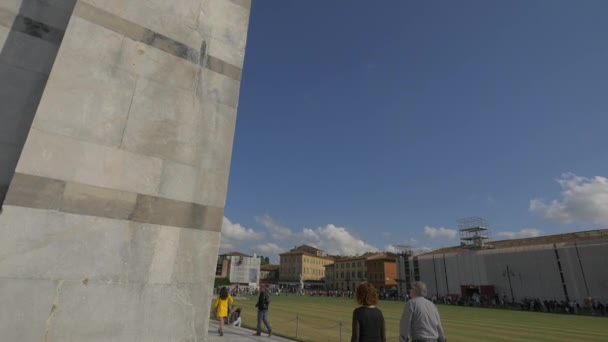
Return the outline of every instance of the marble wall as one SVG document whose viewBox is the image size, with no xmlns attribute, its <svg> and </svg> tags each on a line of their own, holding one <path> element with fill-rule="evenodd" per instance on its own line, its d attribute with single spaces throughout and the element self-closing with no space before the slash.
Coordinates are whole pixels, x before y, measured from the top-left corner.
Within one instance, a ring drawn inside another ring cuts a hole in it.
<svg viewBox="0 0 608 342">
<path fill-rule="evenodd" d="M 72 4 L 62 32 L 59 23 L 48 22 L 61 35 L 54 59 L 28 56 L 33 68 L 51 68 L 38 100 L 32 98 L 35 115 L 31 125 L 9 117 L 1 118 L 21 127 L 25 144 L 11 144 L 19 157 L 14 171 L 3 171 L 11 181 L 0 218 L 0 324 L 0 336 L 12 341 L 205 341 L 214 275 L 225 201 L 250 8 L 250 0 L 79 0 Z M 28 15 L 24 7 L 62 6 L 68 2 L 57 0 L 0 0 L 0 38 L 19 34 L 42 45 L 41 38 L 15 29 L 15 21 Z M 26 88 L 17 84 L 10 91 L 18 95 Z M 3 129 L 0 138 L 11 138 Z M 19 109 L 10 115 L 21 116 Z"/>
</svg>

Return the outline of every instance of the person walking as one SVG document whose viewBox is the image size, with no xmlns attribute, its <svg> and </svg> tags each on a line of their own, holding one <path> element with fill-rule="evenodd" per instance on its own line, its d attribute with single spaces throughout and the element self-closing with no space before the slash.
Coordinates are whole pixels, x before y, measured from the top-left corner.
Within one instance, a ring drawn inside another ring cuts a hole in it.
<svg viewBox="0 0 608 342">
<path fill-rule="evenodd" d="M 406 304 L 400 322 L 400 342 L 407 342 L 409 337 L 414 342 L 428 342 L 432 341 L 445 342 L 446 339 L 437 308 L 432 302 L 425 298 L 427 294 L 427 289 L 425 284 L 421 282 L 414 282 L 409 291 L 410 299 Z"/>
<path fill-rule="evenodd" d="M 270 324 L 268 321 L 268 309 L 270 301 L 270 298 L 266 290 L 266 288 L 262 287 L 259 294 L 258 301 L 254 306 L 258 308 L 257 319 L 257 329 L 254 335 L 261 336 L 262 326 L 262 321 L 267 328 L 269 338 L 272 334 L 272 329 Z"/>
<path fill-rule="evenodd" d="M 219 295 L 217 299 L 216 298 L 215 307 L 216 316 L 219 320 L 220 324 L 220 328 L 218 332 L 220 336 L 223 336 L 225 319 L 227 319 L 228 315 L 228 309 L 234 302 L 233 298 L 229 295 L 227 287 L 221 287 Z"/>
<path fill-rule="evenodd" d="M 376 306 L 378 302 L 377 292 L 373 284 L 367 283 L 361 283 L 356 290 L 356 301 L 360 306 L 353 311 L 352 324 L 352 329 L 351 342 L 386 342 L 385 325 L 383 314 Z"/>
</svg>

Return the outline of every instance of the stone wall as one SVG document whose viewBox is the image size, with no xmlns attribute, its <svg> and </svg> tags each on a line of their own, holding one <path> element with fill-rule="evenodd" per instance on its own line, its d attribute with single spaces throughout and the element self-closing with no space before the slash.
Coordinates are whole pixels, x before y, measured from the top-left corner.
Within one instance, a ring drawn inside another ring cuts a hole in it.
<svg viewBox="0 0 608 342">
<path fill-rule="evenodd" d="M 250 7 L 249 0 L 79 0 L 75 4 L 39 101 L 26 95 L 36 109 L 32 124 L 18 122 L 19 110 L 1 120 L 21 125 L 27 139 L 22 149 L 15 142 L 15 154 L 20 156 L 11 180 L 0 218 L 0 326 L 0 336 L 9 341 L 205 341 L 227 185 Z M 0 37 L 12 36 L 24 3 L 14 0 L 0 0 Z M 16 54 L 15 60 L 32 58 L 33 70 L 50 59 L 30 57 L 30 48 Z M 31 6 L 64 6 L 65 0 L 33 0 Z M 16 85 L 11 91 L 19 97 L 27 86 Z M 22 39 L 37 40 L 41 38 L 28 35 Z M 1 137 L 12 137 L 3 130 Z"/>
</svg>

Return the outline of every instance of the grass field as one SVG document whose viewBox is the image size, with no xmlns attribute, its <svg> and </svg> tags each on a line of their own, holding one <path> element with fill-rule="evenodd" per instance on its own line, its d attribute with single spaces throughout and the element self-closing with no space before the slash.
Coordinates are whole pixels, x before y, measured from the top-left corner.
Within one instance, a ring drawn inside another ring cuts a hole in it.
<svg viewBox="0 0 608 342">
<path fill-rule="evenodd" d="M 608 318 L 489 309 L 440 305 L 438 306 L 446 334 L 450 342 L 465 341 L 480 341 L 608 341 Z M 269 314 L 269 319 L 275 334 L 292 338 L 296 338 L 296 315 L 297 317 L 297 339 L 303 341 L 325 342 L 330 341 L 350 341 L 352 312 L 356 305 L 352 299 L 340 298 L 284 296 L 272 296 Z M 379 306 L 385 317 L 387 333 L 387 341 L 398 341 L 399 323 L 404 304 L 403 302 L 381 301 Z M 243 326 L 255 329 L 257 310 L 254 306 L 258 297 L 238 297 L 235 304 L 243 309 Z M 340 340 L 340 321 L 342 325 Z"/>
</svg>

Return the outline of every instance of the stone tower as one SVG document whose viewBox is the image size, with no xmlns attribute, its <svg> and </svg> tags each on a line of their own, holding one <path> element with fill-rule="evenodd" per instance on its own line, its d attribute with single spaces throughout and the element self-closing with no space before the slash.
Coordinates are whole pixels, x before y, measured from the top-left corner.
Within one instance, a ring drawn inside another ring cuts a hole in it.
<svg viewBox="0 0 608 342">
<path fill-rule="evenodd" d="M 205 341 L 225 201 L 251 0 L 0 0 L 0 199 L 3 203 L 0 223 L 0 340 L 8 341 Z"/>
</svg>

